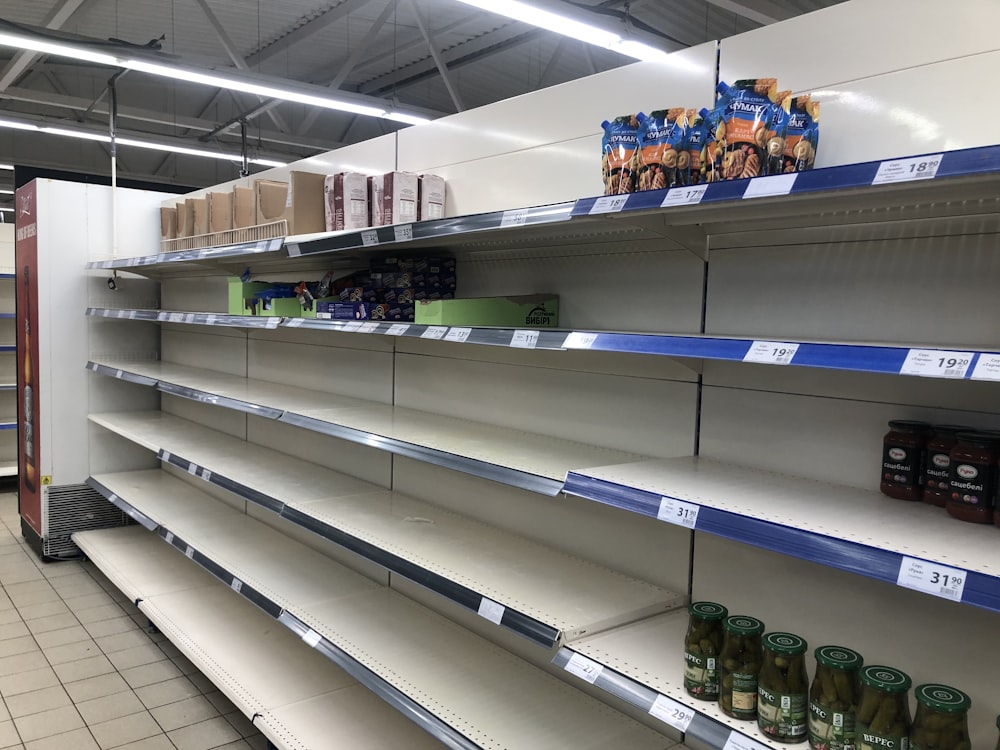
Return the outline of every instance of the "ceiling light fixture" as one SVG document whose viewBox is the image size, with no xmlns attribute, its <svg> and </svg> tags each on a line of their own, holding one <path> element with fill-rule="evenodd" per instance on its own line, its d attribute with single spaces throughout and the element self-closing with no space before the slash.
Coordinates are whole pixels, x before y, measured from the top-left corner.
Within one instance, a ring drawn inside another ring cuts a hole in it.
<svg viewBox="0 0 1000 750">
<path fill-rule="evenodd" d="M 175 144 L 123 137 L 116 137 L 116 143 L 121 146 L 132 147 L 235 162 L 240 163 L 242 159 L 242 155 L 206 149 L 190 148 Z M 39 132 L 46 134 L 107 143 L 111 140 L 109 135 L 86 130 L 71 129 L 2 118 L 0 122 L 0 128 L 9 128 Z M 277 167 L 286 166 L 286 162 L 260 158 L 251 158 L 249 163 L 269 167 Z M 0 164 L 0 169 L 14 170 L 12 165 Z"/>
<path fill-rule="evenodd" d="M 667 52 L 596 26 L 516 0 L 458 0 L 485 11 L 501 15 L 596 46 L 608 49 L 639 60 L 661 60 L 667 56 Z"/>
<path fill-rule="evenodd" d="M 386 119 L 407 124 L 427 123 L 431 118 L 414 113 L 398 112 L 384 107 L 376 100 L 371 104 L 345 97 L 329 97 L 329 89 L 309 84 L 300 84 L 279 79 L 270 80 L 259 75 L 208 69 L 164 63 L 133 57 L 135 51 L 126 56 L 95 51 L 86 45 L 51 41 L 26 33 L 12 33 L 0 32 L 0 45 L 121 68 L 190 83 L 194 83 L 333 110 Z"/>
</svg>

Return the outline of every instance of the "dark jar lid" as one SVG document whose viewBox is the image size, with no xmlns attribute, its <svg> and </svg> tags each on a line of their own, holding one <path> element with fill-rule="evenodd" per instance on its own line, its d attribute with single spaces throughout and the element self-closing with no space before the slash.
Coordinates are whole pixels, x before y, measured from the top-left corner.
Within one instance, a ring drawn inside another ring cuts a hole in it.
<svg viewBox="0 0 1000 750">
<path fill-rule="evenodd" d="M 725 606 L 712 602 L 696 602 L 689 605 L 689 614 L 704 620 L 722 620 L 727 617 L 728 611 Z"/>
<path fill-rule="evenodd" d="M 847 671 L 853 671 L 861 668 L 863 664 L 863 657 L 857 652 L 851 649 L 844 647 L 832 645 L 819 647 L 815 650 L 814 654 L 818 663 L 830 668 Z"/>
<path fill-rule="evenodd" d="M 765 627 L 763 622 L 756 618 L 748 616 L 730 616 L 725 621 L 724 627 L 727 631 L 743 635 L 759 635 L 763 633 Z"/>
<path fill-rule="evenodd" d="M 984 447 L 993 447 L 1000 446 L 1000 433 L 978 432 L 961 432 L 956 435 L 957 441 Z"/>
<path fill-rule="evenodd" d="M 938 684 L 924 684 L 917 687 L 914 692 L 917 702 L 938 712 L 951 713 L 959 713 L 967 711 L 971 708 L 971 698 L 963 692 L 949 686 Z"/>
<path fill-rule="evenodd" d="M 927 422 L 906 420 L 891 420 L 887 423 L 891 430 L 895 431 L 911 433 L 928 433 L 933 429 L 933 425 Z"/>
<path fill-rule="evenodd" d="M 968 426 L 954 425 L 933 425 L 933 433 L 935 437 L 955 437 L 960 433 L 974 432 L 974 430 Z"/>
<path fill-rule="evenodd" d="M 866 685 L 890 693 L 898 693 L 907 691 L 912 684 L 910 677 L 901 671 L 887 666 L 873 665 L 864 668 L 861 673 L 861 680 Z"/>
<path fill-rule="evenodd" d="M 779 654 L 793 656 L 804 654 L 807 649 L 807 642 L 802 638 L 794 634 L 782 632 L 774 632 L 767 634 L 764 638 L 763 645 L 765 649 L 774 653 Z"/>
</svg>

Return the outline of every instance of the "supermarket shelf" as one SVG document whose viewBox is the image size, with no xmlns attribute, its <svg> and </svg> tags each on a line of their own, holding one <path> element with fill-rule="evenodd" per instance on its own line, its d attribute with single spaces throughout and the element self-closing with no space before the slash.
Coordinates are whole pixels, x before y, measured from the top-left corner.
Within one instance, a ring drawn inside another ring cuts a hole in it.
<svg viewBox="0 0 1000 750">
<path fill-rule="evenodd" d="M 282 318 L 261 316 L 230 315 L 218 313 L 171 311 L 140 309 L 123 309 L 87 308 L 86 316 L 114 319 L 119 319 L 216 326 L 265 329 L 275 329 L 282 322 Z"/>
<path fill-rule="evenodd" d="M 93 476 L 92 481 L 151 517 L 167 517 L 169 525 L 156 529 L 159 536 L 290 629 L 364 685 L 452 747 L 548 748 L 555 737 L 564 747 L 585 748 L 627 747 L 639 750 L 671 747 L 674 743 L 407 598 L 381 586 L 158 470 Z"/>
<path fill-rule="evenodd" d="M 73 540 L 97 566 L 137 604 L 142 612 L 259 728 L 276 747 L 299 750 L 332 745 L 375 750 L 391 746 L 426 749 L 446 746 L 417 727 L 334 664 L 315 658 L 314 651 L 287 629 L 275 629 L 273 619 L 150 534 L 133 527 L 74 533 Z"/>
<path fill-rule="evenodd" d="M 161 460 L 263 507 L 453 601 L 547 647 L 684 605 L 684 596 L 630 578 L 423 502 L 161 412 L 127 412 L 91 415 L 89 420 L 159 454 Z"/>
<path fill-rule="evenodd" d="M 12 273 L 0 273 L 0 279 L 12 279 L 16 278 L 16 274 Z"/>
<path fill-rule="evenodd" d="M 569 468 L 633 461 L 640 457 L 620 451 L 581 444 L 575 442 L 336 395 L 260 381 L 163 362 L 100 363 L 91 360 L 86 367 L 100 374 L 156 387 L 163 392 L 209 404 L 253 414 L 447 468 L 548 495 L 560 493 Z"/>
<path fill-rule="evenodd" d="M 685 740 L 694 739 L 716 750 L 728 747 L 755 748 L 761 746 L 775 748 L 788 747 L 760 733 L 755 722 L 739 721 L 726 716 L 714 702 L 694 700 L 683 689 L 684 639 L 688 617 L 686 611 L 665 614 L 584 639 L 557 652 L 553 660 L 554 665 L 650 714 L 667 725 L 685 730 Z"/>
<path fill-rule="evenodd" d="M 16 458 L 14 459 L 0 459 L 0 477 L 7 477 L 16 476 L 18 472 L 18 463 Z"/>
<path fill-rule="evenodd" d="M 15 416 L 5 416 L 7 417 L 0 416 L 0 430 L 12 430 L 17 428 L 17 421 Z"/>
<path fill-rule="evenodd" d="M 16 352 L 16 344 L 5 344 L 0 346 L 0 352 Z"/>
<path fill-rule="evenodd" d="M 16 390 L 17 384 L 13 382 L 9 383 L 0 383 L 0 391 L 7 391 Z"/>
<path fill-rule="evenodd" d="M 210 268 L 219 261 L 240 259 L 247 260 L 257 260 L 276 255 L 281 249 L 284 241 L 283 237 L 217 247 L 181 251 L 151 255 L 89 262 L 85 265 L 88 270 L 125 270 L 144 275 L 155 275 L 161 271 L 181 271 L 189 269 Z"/>
<path fill-rule="evenodd" d="M 1000 531 L 992 526 L 961 523 L 946 516 L 943 510 L 923 503 L 901 504 L 876 492 L 834 485 L 696 458 L 680 458 L 635 463 L 569 472 L 565 488 L 568 493 L 655 518 L 693 523 L 695 529 L 868 577 L 912 588 L 937 596 L 1000 612 Z M 943 575 L 951 578 L 949 586 L 934 585 Z"/>
</svg>

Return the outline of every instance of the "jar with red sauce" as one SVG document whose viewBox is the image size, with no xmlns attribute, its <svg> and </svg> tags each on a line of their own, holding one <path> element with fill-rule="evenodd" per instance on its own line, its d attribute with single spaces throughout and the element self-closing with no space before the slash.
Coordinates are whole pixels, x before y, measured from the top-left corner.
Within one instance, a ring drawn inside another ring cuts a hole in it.
<svg viewBox="0 0 1000 750">
<path fill-rule="evenodd" d="M 948 514 L 960 520 L 976 523 L 993 523 L 998 469 L 998 459 L 1000 455 L 1000 435 L 981 432 L 963 432 L 956 435 L 957 442 L 950 452 L 950 493 L 946 507 Z"/>
<path fill-rule="evenodd" d="M 916 501 L 922 499 L 923 470 L 926 445 L 932 428 L 930 424 L 917 421 L 893 420 L 888 423 L 890 430 L 883 438 L 883 458 L 880 488 L 882 493 L 900 500 Z"/>
<path fill-rule="evenodd" d="M 932 434 L 926 446 L 926 455 L 924 475 L 923 501 L 944 508 L 951 493 L 950 484 L 950 452 L 957 442 L 957 434 L 961 432 L 974 432 L 972 428 L 966 426 L 948 425 L 935 425 L 932 429 Z"/>
</svg>

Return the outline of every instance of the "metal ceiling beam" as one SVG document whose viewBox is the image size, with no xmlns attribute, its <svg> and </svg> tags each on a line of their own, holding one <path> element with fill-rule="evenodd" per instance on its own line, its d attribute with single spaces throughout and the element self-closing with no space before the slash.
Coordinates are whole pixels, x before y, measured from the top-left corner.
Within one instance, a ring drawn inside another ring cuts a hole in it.
<svg viewBox="0 0 1000 750">
<path fill-rule="evenodd" d="M 393 49 L 372 56 L 356 64 L 355 69 L 364 69 L 378 64 L 395 56 L 409 51 L 420 46 L 424 43 L 422 37 L 415 37 L 410 40 L 401 42 L 393 46 Z M 437 36 L 445 34 L 455 29 L 475 22 L 479 19 L 479 15 L 467 15 L 434 30 L 433 33 Z"/>
<path fill-rule="evenodd" d="M 16 54 L 0 74 L 0 91 L 4 91 L 13 84 L 31 65 L 40 55 L 39 53 L 23 50 Z M 80 9 L 91 0 L 62 0 L 61 2 L 57 2 L 46 16 L 42 24 L 47 29 L 55 30 L 60 28 Z"/>
<path fill-rule="evenodd" d="M 447 65 L 444 61 L 434 39 L 427 26 L 416 0 L 410 0 L 411 4 L 418 27 L 428 46 L 430 54 L 457 111 L 461 112 L 465 109 L 460 95 L 452 81 Z"/>
<path fill-rule="evenodd" d="M 777 5 L 766 0 L 749 3 L 745 1 L 731 0 L 706 0 L 707 4 L 713 5 L 760 24 L 765 25 L 773 24 L 786 19 L 793 15 L 784 10 Z"/>
<path fill-rule="evenodd" d="M 561 38 L 549 59 L 544 70 L 539 78 L 539 88 L 545 87 L 545 82 L 554 70 L 564 54 L 566 46 L 566 38 Z"/>
<path fill-rule="evenodd" d="M 208 4 L 207 0 L 196 0 L 212 27 L 224 50 L 237 68 L 246 71 L 251 68 L 239 51 L 223 25 Z M 279 113 L 268 109 L 267 114 L 279 131 L 289 133 L 290 129 Z M 262 97 L 258 97 L 259 101 L 264 101 Z"/>
<path fill-rule="evenodd" d="M 276 55 L 301 42 L 316 33 L 368 4 L 371 0 L 344 0 L 340 4 L 303 23 L 291 31 L 268 43 L 246 57 L 246 61 L 250 66 L 255 66 L 267 59 Z"/>
<path fill-rule="evenodd" d="M 52 87 L 56 93 L 68 97 L 69 93 L 66 88 L 53 72 L 45 71 L 42 76 Z M 72 114 L 75 120 L 79 123 L 85 122 L 84 116 L 77 111 L 73 109 Z M 110 159 L 111 156 L 110 149 L 107 145 L 101 143 L 100 145 Z M 127 170 L 127 166 L 124 159 L 119 156 L 119 160 L 122 164 L 123 168 Z"/>
</svg>

